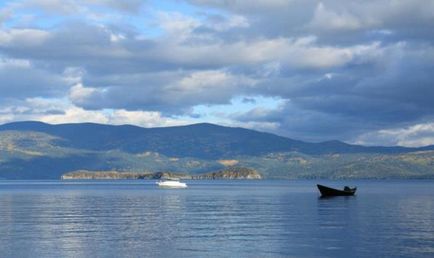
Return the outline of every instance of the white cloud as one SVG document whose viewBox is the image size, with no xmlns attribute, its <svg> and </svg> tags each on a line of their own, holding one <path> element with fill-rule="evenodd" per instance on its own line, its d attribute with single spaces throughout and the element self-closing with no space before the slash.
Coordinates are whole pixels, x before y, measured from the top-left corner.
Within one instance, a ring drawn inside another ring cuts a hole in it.
<svg viewBox="0 0 434 258">
<path fill-rule="evenodd" d="M 178 82 L 170 89 L 176 91 L 180 90 L 189 94 L 195 94 L 199 92 L 218 90 L 218 91 L 228 89 L 228 90 L 244 85 L 252 86 L 256 83 L 255 80 L 247 78 L 240 76 L 236 76 L 224 71 L 219 71 L 212 70 L 208 71 L 204 71 L 194 72 L 183 78 Z"/>
<path fill-rule="evenodd" d="M 168 102 L 183 103 L 187 103 L 191 106 L 203 104 L 216 104 L 229 103 L 232 97 L 255 86 L 258 82 L 257 80 L 241 75 L 237 75 L 226 71 L 218 70 L 209 70 L 207 71 L 200 71 L 189 73 L 178 80 L 171 83 L 160 93 L 162 98 L 167 100 Z"/>
<path fill-rule="evenodd" d="M 63 72 L 63 75 L 66 81 L 71 85 L 73 85 L 78 86 L 82 81 L 85 71 L 83 68 L 79 67 L 66 67 Z M 81 87 L 83 87 L 82 84 Z"/>
<path fill-rule="evenodd" d="M 48 123 L 56 124 L 67 123 L 72 123 L 89 122 L 107 124 L 115 124 L 119 125 L 128 124 L 132 124 L 144 127 L 159 127 L 183 125 L 192 123 L 181 119 L 177 119 L 165 117 L 159 112 L 135 111 L 129 111 L 121 109 L 117 110 L 92 110 L 94 111 L 86 110 L 75 106 L 71 106 L 66 109 L 64 114 L 59 114 L 45 115 L 34 117 L 38 120 Z"/>
<path fill-rule="evenodd" d="M 177 42 L 181 42 L 191 36 L 192 31 L 200 25 L 200 22 L 196 19 L 182 14 L 177 12 L 159 12 L 159 25 L 166 33 L 166 35 L 170 37 L 170 40 Z"/>
<path fill-rule="evenodd" d="M 321 1 L 317 6 L 312 20 L 308 26 L 310 26 L 316 29 L 344 30 L 355 30 L 368 25 L 363 21 L 354 15 L 346 11 L 346 10 L 341 13 L 337 13 L 332 10 L 328 9 Z M 373 21 L 369 22 L 373 25 Z"/>
<path fill-rule="evenodd" d="M 9 46 L 30 47 L 34 47 L 43 45 L 48 39 L 50 35 L 48 31 L 37 29 L 11 29 L 9 30 L 0 30 L 0 46 Z"/>
<path fill-rule="evenodd" d="M 231 15 L 233 16 L 225 17 L 221 17 L 218 21 L 212 22 L 213 19 L 210 19 L 206 22 L 202 22 L 202 26 L 213 29 L 217 31 L 223 32 L 235 28 L 247 28 L 251 25 L 250 24 L 247 18 L 243 16 L 239 15 Z"/>
<path fill-rule="evenodd" d="M 271 132 L 278 133 L 278 129 L 280 128 L 281 124 L 277 122 L 265 122 L 267 121 L 257 122 L 252 121 L 246 122 L 235 122 L 233 120 L 229 126 L 235 127 L 239 127 L 246 128 L 258 131 Z"/>
<path fill-rule="evenodd" d="M 8 122 L 30 120 L 40 120 L 43 116 L 51 114 L 64 115 L 64 110 L 68 108 L 69 106 L 65 101 L 60 99 L 54 98 L 43 98 L 37 97 L 35 98 L 28 98 L 22 101 L 17 101 L 10 103 L 1 103 L 3 104 L 0 109 L 0 119 L 3 123 Z"/>
<path fill-rule="evenodd" d="M 145 127 L 160 127 L 182 125 L 190 123 L 181 119 L 176 119 L 165 117 L 164 118 L 160 112 L 134 111 L 129 111 L 121 109 L 117 110 L 97 110 L 89 111 L 75 106 L 71 106 L 66 109 L 64 114 L 43 115 L 38 117 L 38 120 L 49 123 L 57 124 L 64 123 L 72 123 L 88 122 L 108 124 L 115 124 L 119 125 L 128 124 L 132 124 Z"/>
<path fill-rule="evenodd" d="M 26 110 L 28 110 L 33 111 L 30 113 L 37 114 L 42 114 L 49 110 L 62 110 L 69 107 L 69 105 L 65 100 L 56 98 L 46 98 L 37 97 L 33 98 L 29 98 L 25 99 L 25 101 L 18 106 L 16 107 L 26 108 Z"/>
<path fill-rule="evenodd" d="M 38 120 L 48 123 L 56 124 L 67 123 L 92 122 L 99 123 L 108 123 L 109 121 L 108 117 L 99 111 L 91 111 L 85 110 L 81 108 L 75 107 L 71 107 L 64 110 L 64 114 L 59 114 L 39 116 Z"/>
<path fill-rule="evenodd" d="M 356 139 L 355 143 L 359 144 L 372 145 L 395 145 L 411 147 L 417 147 L 421 146 L 434 145 L 434 122 L 430 122 L 426 123 L 423 123 L 410 126 L 404 128 L 386 129 L 376 131 L 367 133 L 361 135 Z"/>
<path fill-rule="evenodd" d="M 71 87 L 69 97 L 72 102 L 76 103 L 80 103 L 84 101 L 88 98 L 89 98 L 98 91 L 97 89 L 88 87 L 84 87 L 81 83 L 79 83 Z"/>
<path fill-rule="evenodd" d="M 14 117 L 13 114 L 9 113 L 10 114 L 2 114 L 2 112 L 0 112 L 0 124 L 2 124 L 14 121 Z"/>
<path fill-rule="evenodd" d="M 132 124 L 139 125 L 145 127 L 158 127 L 173 126 L 189 124 L 189 122 L 181 119 L 176 119 L 164 117 L 162 115 L 160 112 L 134 111 L 129 111 L 121 109 L 120 110 L 116 110 L 112 112 L 109 116 L 109 122 L 115 124 Z"/>
<path fill-rule="evenodd" d="M 162 116 L 161 112 L 141 111 L 128 111 L 124 109 L 116 109 L 86 110 L 71 104 L 68 100 L 64 99 L 29 98 L 22 102 L 0 108 L 0 123 L 5 123 L 15 121 L 32 120 L 36 120 L 54 124 L 89 122 L 108 124 L 132 124 L 147 127 L 159 127 L 181 125 L 192 123 L 182 118 L 174 118 Z"/>
</svg>

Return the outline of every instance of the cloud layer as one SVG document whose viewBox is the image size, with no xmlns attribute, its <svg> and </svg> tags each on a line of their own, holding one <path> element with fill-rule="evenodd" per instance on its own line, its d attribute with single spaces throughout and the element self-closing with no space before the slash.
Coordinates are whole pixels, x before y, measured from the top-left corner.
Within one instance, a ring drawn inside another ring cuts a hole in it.
<svg viewBox="0 0 434 258">
<path fill-rule="evenodd" d="M 163 4 L 157 1 L 57 0 L 24 0 L 5 3 L 0 8 L 0 122 L 28 119 L 35 119 L 50 122 L 73 122 L 90 121 L 108 123 L 129 123 L 147 126 L 161 126 L 205 121 L 265 130 L 300 139 L 318 141 L 336 139 L 367 144 L 433 145 L 434 100 L 434 1 L 411 0 L 393 1 L 380 0 L 362 1 L 271 0 L 237 1 L 193 0 L 185 1 L 167 1 Z M 245 110 L 237 99 L 245 99 L 252 107 Z M 259 99 L 279 100 L 279 105 L 272 105 Z"/>
</svg>

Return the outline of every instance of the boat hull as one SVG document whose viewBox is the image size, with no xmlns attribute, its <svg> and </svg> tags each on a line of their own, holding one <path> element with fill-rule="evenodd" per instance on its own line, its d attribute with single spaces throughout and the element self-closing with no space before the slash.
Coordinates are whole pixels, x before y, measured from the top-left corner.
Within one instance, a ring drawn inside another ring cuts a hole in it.
<svg viewBox="0 0 434 258">
<path fill-rule="evenodd" d="M 155 183 L 162 188 L 187 188 L 187 187 L 186 183 L 179 182 L 167 181 L 160 181 Z"/>
<path fill-rule="evenodd" d="M 355 193 L 357 188 L 353 188 L 349 190 L 340 190 L 332 188 L 317 184 L 317 186 L 322 196 L 353 196 Z"/>
</svg>

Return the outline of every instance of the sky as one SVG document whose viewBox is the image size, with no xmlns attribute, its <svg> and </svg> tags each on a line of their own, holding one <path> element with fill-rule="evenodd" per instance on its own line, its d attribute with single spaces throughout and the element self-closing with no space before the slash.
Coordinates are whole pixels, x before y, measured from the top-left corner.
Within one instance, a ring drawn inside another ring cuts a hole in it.
<svg viewBox="0 0 434 258">
<path fill-rule="evenodd" d="M 242 127 L 274 133 L 296 139 L 315 142 L 338 140 L 356 144 L 418 146 L 434 144 L 434 0 L 205 0 L 23 0 L 19 1 L 0 1 L 0 123 L 29 120 L 57 123 L 92 122 L 110 124 L 132 124 L 145 127 L 170 126 L 206 122 L 229 126 Z"/>
</svg>

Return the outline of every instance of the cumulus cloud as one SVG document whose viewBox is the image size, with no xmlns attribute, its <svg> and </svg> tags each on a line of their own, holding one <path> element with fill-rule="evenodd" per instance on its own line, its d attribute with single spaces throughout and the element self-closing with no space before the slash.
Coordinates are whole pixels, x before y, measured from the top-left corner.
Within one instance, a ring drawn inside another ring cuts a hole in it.
<svg viewBox="0 0 434 258">
<path fill-rule="evenodd" d="M 49 32 L 43 30 L 37 29 L 12 29 L 8 30 L 0 31 L 0 46 L 5 48 L 9 47 L 18 46 L 25 48 L 29 48 L 43 45 L 49 37 Z"/>
<path fill-rule="evenodd" d="M 124 108 L 132 110 L 138 110 L 145 106 L 147 110 L 157 111 L 161 111 L 166 113 L 179 114 L 183 112 L 188 112 L 190 107 L 201 104 L 220 104 L 229 102 L 232 96 L 236 95 L 239 91 L 246 91 L 255 85 L 256 80 L 240 75 L 235 75 L 226 71 L 214 70 L 209 70 L 205 71 L 189 72 L 157 73 L 140 75 L 132 81 L 122 81 L 123 77 L 115 84 L 105 87 L 86 87 L 79 83 L 70 89 L 69 99 L 75 104 L 90 109 L 117 108 Z"/>
<path fill-rule="evenodd" d="M 222 104 L 230 105 L 236 97 L 255 106 L 249 111 L 237 111 L 237 104 L 233 104 L 233 110 L 220 117 L 224 123 L 262 129 L 297 138 L 317 141 L 335 139 L 366 142 L 380 140 L 371 135 L 389 135 L 392 143 L 413 145 L 428 143 L 431 136 L 414 135 L 414 140 L 399 140 L 399 135 L 406 134 L 399 129 L 434 122 L 433 86 L 434 50 L 434 1 L 415 0 L 391 1 L 380 0 L 364 1 L 275 0 L 235 1 L 196 0 L 170 1 L 165 5 L 154 5 L 151 1 L 71 0 L 27 0 L 6 3 L 0 11 L 0 55 L 1 121 L 32 117 L 51 122 L 92 120 L 96 122 L 114 123 L 123 122 L 152 125 L 167 125 L 185 121 L 178 116 L 195 117 L 194 108 L 199 106 L 212 108 Z M 264 107 L 252 100 L 252 95 L 284 100 L 277 108 Z M 55 106 L 44 107 L 35 104 L 37 99 L 57 101 Z"/>
<path fill-rule="evenodd" d="M 248 11 L 262 11 L 265 9 L 278 10 L 278 9 L 287 7 L 291 4 L 292 0 L 255 0 L 245 1 L 231 0 L 227 1 L 211 0 L 191 0 L 191 2 L 195 4 L 223 8 L 236 11 L 243 11 L 241 12 Z"/>
<path fill-rule="evenodd" d="M 315 29 L 336 30 L 355 30 L 359 29 L 364 26 L 370 25 L 369 24 L 365 25 L 364 22 L 354 15 L 345 11 L 341 13 L 337 13 L 332 10 L 326 8 L 324 4 L 321 1 L 317 6 L 314 13 L 312 20 L 309 25 Z M 370 22 L 375 24 L 375 20 Z"/>
<path fill-rule="evenodd" d="M 190 122 L 184 120 L 165 117 L 159 112 L 133 111 L 129 111 L 121 109 L 112 111 L 107 111 L 102 112 L 93 110 L 87 110 L 73 106 L 65 109 L 63 113 L 47 113 L 41 116 L 34 117 L 43 122 L 56 124 L 65 123 L 95 122 L 97 123 L 121 125 L 126 124 L 132 124 L 145 127 L 160 127 L 182 125 L 188 124 Z"/>
<path fill-rule="evenodd" d="M 278 95 L 288 100 L 282 109 L 258 113 L 255 109 L 244 114 L 237 114 L 236 119 L 240 121 L 274 121 L 280 124 L 279 132 L 288 136 L 295 136 L 302 139 L 317 141 L 328 139 L 344 139 L 355 142 L 357 136 L 367 131 L 376 131 L 387 128 L 433 120 L 434 104 L 432 100 L 434 94 L 430 72 L 434 64 L 430 47 L 424 46 L 422 51 L 417 47 L 404 44 L 396 44 L 384 48 L 379 52 L 379 57 L 370 62 L 360 65 L 352 65 L 351 73 L 345 72 L 349 69 L 345 67 L 337 69 L 332 73 L 310 73 L 305 76 L 298 75 L 294 77 L 281 78 L 277 80 L 273 79 L 275 85 L 286 85 L 286 87 L 275 86 L 269 89 L 270 94 Z"/>
<path fill-rule="evenodd" d="M 395 145 L 416 147 L 421 146 L 434 145 L 434 123 L 431 122 L 427 123 L 423 123 L 405 127 L 401 128 L 387 129 L 380 130 L 363 134 L 356 138 L 355 143 L 359 144 L 370 145 L 374 144 L 381 145 L 388 145 L 395 146 Z"/>
<path fill-rule="evenodd" d="M 139 12 L 141 8 L 147 1 L 141 0 L 125 0 L 121 1 L 111 0 L 25 0 L 14 4 L 15 8 L 26 9 L 31 8 L 35 8 L 50 14 L 73 15 L 79 14 L 84 15 L 98 12 L 90 9 L 93 7 L 104 8 L 108 8 L 117 11 L 125 12 L 130 14 Z"/>
<path fill-rule="evenodd" d="M 130 13 L 135 13 L 139 12 L 142 7 L 147 1 L 145 0 L 125 0 L 121 1 L 113 0 L 84 0 L 83 3 L 87 3 L 92 4 L 99 6 L 104 6 L 117 10 Z"/>
<path fill-rule="evenodd" d="M 87 110 L 76 106 L 68 102 L 54 98 L 29 98 L 25 100 L 8 104 L 0 109 L 0 122 L 4 123 L 23 120 L 36 120 L 54 124 L 67 123 L 93 122 L 98 123 L 123 125 L 124 124 L 133 124 L 145 127 L 159 127 L 181 125 L 189 124 L 191 121 L 178 118 L 165 117 L 161 112 L 137 111 L 129 111 L 124 109 L 110 110 L 112 109 L 98 110 Z"/>
<path fill-rule="evenodd" d="M 191 122 L 184 120 L 165 117 L 159 112 L 134 111 L 129 111 L 120 109 L 122 110 L 117 110 L 110 114 L 109 119 L 110 123 L 117 124 L 133 124 L 140 125 L 146 127 L 161 127 L 172 126 L 185 125 Z"/>
<path fill-rule="evenodd" d="M 0 58 L 0 88 L 1 92 L 0 99 L 4 101 L 10 99 L 36 97 L 40 96 L 53 97 L 57 96 L 59 97 L 67 90 L 68 86 L 63 77 L 46 71 L 46 70 L 37 68 L 32 65 L 29 60 L 21 59 Z"/>
</svg>

